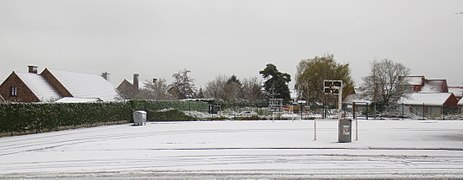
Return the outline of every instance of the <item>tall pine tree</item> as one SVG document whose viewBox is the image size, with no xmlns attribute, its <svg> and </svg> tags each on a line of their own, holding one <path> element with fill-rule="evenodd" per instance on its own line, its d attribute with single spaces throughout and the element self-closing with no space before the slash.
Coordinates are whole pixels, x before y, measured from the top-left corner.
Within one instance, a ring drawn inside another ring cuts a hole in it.
<svg viewBox="0 0 463 180">
<path fill-rule="evenodd" d="M 290 96 L 290 91 L 288 85 L 288 84 L 291 80 L 291 76 L 289 74 L 285 73 L 279 72 L 276 66 L 272 64 L 267 64 L 265 69 L 259 72 L 265 80 L 264 85 L 263 87 L 268 94 L 273 97 L 282 99 L 286 102 L 290 101 L 291 97 Z"/>
</svg>

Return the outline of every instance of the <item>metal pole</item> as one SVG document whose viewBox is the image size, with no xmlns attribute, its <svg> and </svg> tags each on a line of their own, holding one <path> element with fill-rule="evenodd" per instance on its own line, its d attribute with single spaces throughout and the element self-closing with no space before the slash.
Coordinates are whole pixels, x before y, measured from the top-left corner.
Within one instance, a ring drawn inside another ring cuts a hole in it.
<svg viewBox="0 0 463 180">
<path fill-rule="evenodd" d="M 342 109 L 342 97 L 343 83 L 344 82 L 340 81 L 341 85 L 339 88 L 340 88 L 339 91 L 338 95 L 339 95 L 338 101 L 339 117 L 338 119 L 341 119 L 342 117 L 342 111 L 341 113 Z"/>
<path fill-rule="evenodd" d="M 314 119 L 314 141 L 318 140 L 317 139 L 316 133 L 317 135 L 316 131 L 317 127 L 316 129 L 316 119 Z"/>
<path fill-rule="evenodd" d="M 354 119 L 356 123 L 356 141 L 358 141 L 358 121 L 356 117 L 356 104 L 354 101 L 352 104 L 353 119 Z"/>
<path fill-rule="evenodd" d="M 341 121 L 342 117 L 342 96 L 343 84 L 341 80 L 340 83 L 340 84 L 338 96 L 338 114 L 339 112 L 338 119 L 338 133 L 340 132 L 339 125 Z"/>
<path fill-rule="evenodd" d="M 353 119 L 356 119 L 356 103 L 354 102 L 352 102 L 352 109 Z"/>
<path fill-rule="evenodd" d="M 303 113 L 302 108 L 303 110 L 302 103 L 300 103 L 300 110 L 301 120 L 303 120 Z"/>
<path fill-rule="evenodd" d="M 358 137 L 359 136 L 358 133 L 359 135 L 358 131 L 359 132 L 358 128 L 359 130 L 358 125 L 358 119 L 355 119 L 356 125 L 356 141 L 358 141 Z"/>
<path fill-rule="evenodd" d="M 323 109 L 323 119 L 326 119 L 326 95 L 324 95 Z"/>
<path fill-rule="evenodd" d="M 366 120 L 368 120 L 369 116 L 369 103 L 366 103 Z"/>
</svg>

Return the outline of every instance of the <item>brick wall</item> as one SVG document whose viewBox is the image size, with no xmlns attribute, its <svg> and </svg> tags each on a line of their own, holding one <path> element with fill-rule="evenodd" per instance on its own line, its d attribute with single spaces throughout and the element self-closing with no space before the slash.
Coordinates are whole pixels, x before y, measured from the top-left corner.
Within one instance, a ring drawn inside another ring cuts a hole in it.
<svg viewBox="0 0 463 180">
<path fill-rule="evenodd" d="M 38 102 L 40 101 L 33 93 L 17 75 L 13 72 L 3 83 L 0 87 L 0 92 L 1 96 L 6 100 L 4 101 L 19 102 Z M 11 88 L 12 86 L 16 87 L 17 91 L 17 96 L 11 96 Z"/>
<path fill-rule="evenodd" d="M 458 99 L 452 94 L 447 100 L 444 104 L 445 107 L 453 108 L 457 108 L 458 106 Z"/>
</svg>

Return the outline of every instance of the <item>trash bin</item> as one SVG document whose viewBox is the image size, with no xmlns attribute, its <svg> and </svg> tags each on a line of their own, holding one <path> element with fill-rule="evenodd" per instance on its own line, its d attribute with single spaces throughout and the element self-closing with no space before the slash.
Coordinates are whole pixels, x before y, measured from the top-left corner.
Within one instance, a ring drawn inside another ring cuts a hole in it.
<svg viewBox="0 0 463 180">
<path fill-rule="evenodd" d="M 339 120 L 338 133 L 338 142 L 341 143 L 349 143 L 351 142 L 352 132 L 352 120 L 350 119 L 344 118 Z"/>
<path fill-rule="evenodd" d="M 137 126 L 142 126 L 146 124 L 146 118 L 147 113 L 144 111 L 137 111 L 133 112 L 133 117 L 134 125 Z"/>
</svg>

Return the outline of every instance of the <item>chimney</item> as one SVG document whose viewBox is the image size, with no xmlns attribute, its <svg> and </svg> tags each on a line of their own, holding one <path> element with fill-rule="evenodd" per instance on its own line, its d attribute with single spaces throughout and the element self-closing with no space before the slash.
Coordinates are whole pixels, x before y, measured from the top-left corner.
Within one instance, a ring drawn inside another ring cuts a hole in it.
<svg viewBox="0 0 463 180">
<path fill-rule="evenodd" d="M 157 80 L 157 78 L 153 78 L 153 84 L 156 84 Z"/>
<path fill-rule="evenodd" d="M 139 74 L 134 74 L 133 77 L 133 85 L 135 89 L 139 89 Z"/>
<path fill-rule="evenodd" d="M 28 68 L 28 72 L 31 73 L 37 74 L 38 73 L 37 70 L 38 66 L 33 65 L 29 65 Z"/>
<path fill-rule="evenodd" d="M 101 75 L 105 80 L 109 81 L 109 77 L 110 73 L 106 72 L 103 72 L 105 73 L 101 73 L 103 74 Z"/>
</svg>

